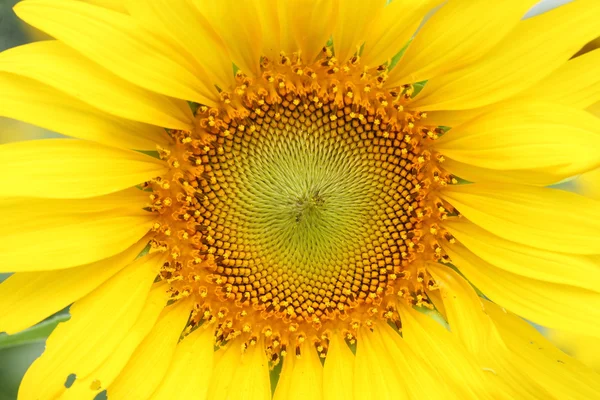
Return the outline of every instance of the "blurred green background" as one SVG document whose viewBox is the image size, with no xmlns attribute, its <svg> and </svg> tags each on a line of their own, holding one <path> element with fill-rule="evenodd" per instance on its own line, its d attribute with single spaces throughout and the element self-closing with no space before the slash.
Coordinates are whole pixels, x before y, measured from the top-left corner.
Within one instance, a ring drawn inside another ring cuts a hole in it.
<svg viewBox="0 0 600 400">
<path fill-rule="evenodd" d="M 17 1 L 13 0 L 0 0 L 0 49 L 3 50 L 27 42 L 27 36 L 21 28 L 21 25 L 13 15 L 12 8 Z"/>
</svg>

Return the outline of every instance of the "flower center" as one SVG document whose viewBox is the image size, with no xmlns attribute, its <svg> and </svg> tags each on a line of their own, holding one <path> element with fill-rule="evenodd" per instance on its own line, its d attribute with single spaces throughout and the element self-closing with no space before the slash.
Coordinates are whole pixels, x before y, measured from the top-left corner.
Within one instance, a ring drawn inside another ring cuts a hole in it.
<svg viewBox="0 0 600 400">
<path fill-rule="evenodd" d="M 205 175 L 199 179 L 205 193 L 216 193 L 201 210 L 207 225 L 206 252 L 215 255 L 216 267 L 212 280 L 224 286 L 224 297 L 231 293 L 238 302 L 259 305 L 291 319 L 301 317 L 306 320 L 342 311 L 360 299 L 374 298 L 385 289 L 389 276 L 409 250 L 412 220 L 409 213 L 420 208 L 410 193 L 418 184 L 418 179 L 411 174 L 413 153 L 407 150 L 408 144 L 364 129 L 359 130 L 342 116 L 332 125 L 332 110 L 327 104 L 314 114 L 318 118 L 307 118 L 301 123 L 299 115 L 313 113 L 297 111 L 295 107 L 280 110 L 282 115 L 291 114 L 285 121 L 268 112 L 265 117 L 249 116 L 248 121 L 256 129 L 239 131 L 232 135 L 218 137 L 206 155 Z"/>
<path fill-rule="evenodd" d="M 351 332 L 359 324 L 377 317 L 394 319 L 397 295 L 415 304 L 429 304 L 423 290 L 434 284 L 417 258 L 436 259 L 435 221 L 446 214 L 442 204 L 429 196 L 431 187 L 447 181 L 427 147 L 438 133 L 422 124 L 423 114 L 405 111 L 403 105 L 410 97 L 410 87 L 388 92 L 378 89 L 382 81 L 380 72 L 369 75 L 361 69 L 357 60 L 338 69 L 335 60 L 328 57 L 309 67 L 284 56 L 276 63 L 263 60 L 264 75 L 254 80 L 238 73 L 239 86 L 229 93 L 222 93 L 223 103 L 219 108 L 198 107 L 196 132 L 170 131 L 174 143 L 171 149 L 161 149 L 161 156 L 172 166 L 168 175 L 151 183 L 152 210 L 160 214 L 153 246 L 168 251 L 169 257 L 162 270 L 162 277 L 170 282 L 174 297 L 195 296 L 197 304 L 193 322 L 217 320 L 221 340 L 225 341 L 241 334 L 273 336 L 285 343 L 289 335 L 314 335 L 342 324 Z"/>
</svg>

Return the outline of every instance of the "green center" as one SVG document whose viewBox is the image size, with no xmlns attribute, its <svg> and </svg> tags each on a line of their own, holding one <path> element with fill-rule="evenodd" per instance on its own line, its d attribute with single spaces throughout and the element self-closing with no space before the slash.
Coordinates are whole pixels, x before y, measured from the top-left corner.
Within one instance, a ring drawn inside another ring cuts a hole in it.
<svg viewBox="0 0 600 400">
<path fill-rule="evenodd" d="M 371 214 L 378 184 L 363 166 L 363 158 L 368 154 L 365 150 L 347 154 L 347 144 L 337 140 L 324 140 L 323 133 L 300 129 L 265 136 L 260 156 L 240 160 L 247 171 L 247 181 L 240 192 L 240 197 L 247 200 L 247 230 L 260 245 L 262 258 L 271 265 L 285 266 L 294 270 L 322 274 L 342 268 L 341 261 L 354 252 L 358 252 L 367 235 L 373 231 Z"/>
<path fill-rule="evenodd" d="M 205 173 L 203 186 L 207 196 L 202 213 L 211 240 L 207 242 L 208 251 L 215 255 L 219 280 L 238 301 L 265 305 L 266 309 L 278 311 L 278 303 L 294 309 L 286 315 L 320 315 L 327 312 L 329 305 L 341 307 L 385 288 L 390 275 L 400 266 L 407 249 L 412 199 L 410 193 L 416 183 L 411 168 L 413 155 L 400 134 L 385 132 L 366 118 L 360 121 L 348 115 L 337 115 L 333 119 L 327 106 L 317 110 L 304 109 L 302 114 L 290 104 L 288 110 L 281 114 L 268 110 L 260 116 L 255 114 L 243 122 L 244 128 L 219 136 L 204 159 Z"/>
</svg>

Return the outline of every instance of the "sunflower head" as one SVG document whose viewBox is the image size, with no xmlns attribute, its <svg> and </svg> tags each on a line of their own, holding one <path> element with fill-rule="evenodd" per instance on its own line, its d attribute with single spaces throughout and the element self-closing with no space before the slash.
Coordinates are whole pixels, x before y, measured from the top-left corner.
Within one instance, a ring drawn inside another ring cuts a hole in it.
<svg viewBox="0 0 600 400">
<path fill-rule="evenodd" d="M 15 333 L 72 303 L 70 321 L 60 325 L 48 341 L 47 351 L 25 375 L 21 398 L 91 398 L 106 389 L 109 399 L 226 398 L 276 399 L 569 398 L 571 383 L 577 382 L 586 398 L 598 397 L 600 387 L 585 368 L 551 349 L 518 315 L 546 325 L 573 331 L 593 330 L 599 307 L 600 202 L 543 187 L 600 166 L 600 122 L 584 110 L 600 99 L 596 52 L 568 61 L 584 42 L 600 35 L 594 18 L 600 17 L 597 1 L 580 0 L 533 19 L 521 20 L 534 0 L 462 1 L 255 0 L 210 2 L 201 0 L 93 1 L 25 0 L 15 8 L 20 17 L 57 39 L 8 50 L 0 55 L 2 113 L 78 138 L 9 144 L 0 147 L 0 164 L 13 171 L 0 190 L 0 206 L 13 211 L 4 222 L 21 228 L 0 240 L 0 262 L 19 272 L 0 286 L 1 329 Z M 31 311 L 23 318 L 11 311 L 26 298 Z M 46 301 L 54 284 L 61 294 Z"/>
<path fill-rule="evenodd" d="M 216 320 L 224 342 L 241 334 L 256 335 L 267 333 L 273 342 L 286 345 L 296 337 L 319 337 L 330 329 L 347 331 L 350 338 L 357 334 L 356 327 L 375 319 L 399 320 L 395 304 L 399 293 L 406 303 L 431 306 L 425 294 L 426 287 L 435 287 L 434 279 L 420 266 L 425 259 L 433 261 L 440 258 L 440 247 L 436 244 L 437 222 L 448 213 L 441 200 L 430 192 L 452 180 L 449 174 L 442 170 L 430 146 L 442 131 L 424 124 L 425 113 L 405 111 L 413 89 L 410 85 L 392 91 L 383 89 L 386 68 L 368 71 L 356 56 L 341 66 L 327 46 L 313 63 L 305 63 L 299 53 L 282 54 L 275 60 L 262 59 L 262 76 L 253 79 L 238 71 L 237 84 L 230 92 L 221 91 L 222 108 L 199 106 L 195 114 L 195 131 L 170 130 L 173 148 L 160 150 L 160 157 L 171 167 L 168 174 L 148 184 L 153 211 L 160 216 L 154 226 L 153 248 L 166 250 L 170 257 L 161 270 L 162 277 L 172 284 L 176 297 L 194 296 L 197 300 L 195 322 Z M 278 346 L 272 346 L 274 359 L 278 357 Z"/>
</svg>

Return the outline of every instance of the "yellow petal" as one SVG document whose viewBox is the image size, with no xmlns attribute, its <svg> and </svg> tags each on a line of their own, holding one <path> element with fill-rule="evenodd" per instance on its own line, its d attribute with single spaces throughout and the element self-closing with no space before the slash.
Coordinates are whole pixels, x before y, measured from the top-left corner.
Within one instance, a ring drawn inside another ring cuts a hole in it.
<svg viewBox="0 0 600 400">
<path fill-rule="evenodd" d="M 402 320 L 403 338 L 417 356 L 421 358 L 451 385 L 451 389 L 460 399 L 497 399 L 495 392 L 498 391 L 499 382 L 481 367 L 462 345 L 442 326 L 429 317 L 410 308 L 403 306 L 398 309 Z"/>
<path fill-rule="evenodd" d="M 496 325 L 508 347 L 512 350 L 521 369 L 542 386 L 558 400 L 565 399 L 583 400 L 600 398 L 600 375 L 596 373 L 576 360 L 568 356 L 559 350 L 528 323 L 514 314 L 507 312 L 491 302 L 484 300 L 486 310 Z"/>
<path fill-rule="evenodd" d="M 337 1 L 338 6 L 337 15 L 338 19 L 333 34 L 333 41 L 335 57 L 340 63 L 344 63 L 357 53 L 367 37 L 367 33 L 373 23 L 384 10 L 386 1 L 382 0 L 373 0 L 369 1 L 355 0 Z M 400 42 L 398 52 L 404 44 Z"/>
<path fill-rule="evenodd" d="M 600 48 L 573 59 L 564 64 L 550 75 L 526 91 L 522 96 L 529 101 L 546 101 L 568 106 L 584 109 L 600 101 L 600 77 L 597 71 L 600 66 Z"/>
<path fill-rule="evenodd" d="M 123 13 L 126 13 L 126 9 L 124 5 L 122 0 L 83 0 L 87 3 L 99 6 Z"/>
<path fill-rule="evenodd" d="M 600 201 L 595 200 L 564 191 L 553 189 L 530 186 L 496 183 L 480 183 L 476 184 L 447 186 L 440 195 L 469 220 L 488 231 L 502 238 L 540 249 L 575 254 L 596 254 L 600 248 Z"/>
<path fill-rule="evenodd" d="M 600 317 L 600 293 L 567 285 L 550 283 L 536 280 L 513 274 L 497 268 L 481 259 L 459 244 L 444 247 L 454 263 L 465 276 L 490 299 L 508 309 L 520 315 L 541 325 L 573 332 L 585 333 L 596 336 L 600 335 L 600 328 L 597 323 Z"/>
<path fill-rule="evenodd" d="M 403 381 L 410 398 L 415 400 L 422 399 L 458 399 L 450 385 L 445 381 L 444 377 L 439 375 L 418 356 L 412 351 L 410 347 L 395 330 L 388 325 L 382 325 L 379 329 L 375 331 L 383 345 L 381 353 L 381 358 L 385 354 L 391 361 L 390 367 L 401 377 L 396 379 Z"/>
<path fill-rule="evenodd" d="M 0 332 L 5 331 L 10 334 L 26 329 L 59 311 L 91 292 L 135 259 L 146 245 L 147 241 L 142 240 L 124 251 L 112 257 L 79 267 L 70 269 L 44 272 L 24 272 L 16 273 L 0 284 Z"/>
<path fill-rule="evenodd" d="M 535 4 L 538 0 L 507 0 L 491 3 L 486 0 L 457 0 L 448 2 L 435 12 L 418 33 L 397 65 L 390 73 L 386 86 L 391 87 L 427 80 L 445 73 L 473 63 L 485 55 L 513 29 L 531 6 Z"/>
<path fill-rule="evenodd" d="M 264 345 L 262 341 L 250 343 L 245 343 L 241 340 L 233 340 L 225 349 L 221 349 L 222 354 L 214 367 L 216 372 L 210 380 L 207 399 L 214 400 L 271 400 L 271 392 L 268 361 L 264 349 Z"/>
<path fill-rule="evenodd" d="M 483 114 L 472 120 L 453 128 L 435 142 L 434 147 L 445 156 L 459 162 L 482 168 L 504 171 L 507 175 L 515 174 L 517 179 L 520 170 L 548 171 L 548 180 L 558 178 L 562 180 L 600 166 L 600 120 L 585 111 L 561 105 L 539 102 L 517 102 Z"/>
<path fill-rule="evenodd" d="M 444 1 L 442 0 L 394 0 L 386 5 L 383 12 L 379 16 L 373 23 L 366 35 L 364 48 L 361 57 L 361 62 L 368 66 L 377 66 L 387 62 L 400 51 L 402 47 L 406 44 L 414 34 L 427 13 Z"/>
<path fill-rule="evenodd" d="M 197 8 L 210 22 L 225 44 L 234 64 L 246 74 L 257 77 L 261 76 L 260 62 L 261 50 L 263 46 L 262 30 L 260 23 L 259 6 L 253 1 L 222 0 L 217 2 L 208 2 L 201 0 L 191 0 Z"/>
<path fill-rule="evenodd" d="M 432 291 L 428 291 L 427 294 L 428 297 L 431 301 L 435 308 L 435 312 L 436 310 L 446 322 L 447 320 L 445 307 L 441 293 L 439 290 L 434 290 Z"/>
<path fill-rule="evenodd" d="M 17 4 L 14 9 L 17 15 L 26 22 L 58 39 L 122 78 L 150 90 L 173 97 L 214 106 L 219 99 L 216 89 L 205 83 L 196 74 L 188 60 L 157 35 L 145 29 L 133 18 L 118 12 L 76 1 L 44 0 L 28 0 Z"/>
<path fill-rule="evenodd" d="M 484 112 L 493 108 L 501 107 L 502 102 L 497 104 L 493 104 L 489 106 L 472 109 L 462 110 L 450 110 L 428 111 L 426 119 L 424 123 L 435 126 L 440 126 L 453 127 L 473 119 L 480 115 Z M 510 103 L 509 99 L 506 103 Z"/>
<path fill-rule="evenodd" d="M 154 326 L 160 314 L 166 305 L 170 296 L 167 282 L 160 282 L 153 285 L 146 299 L 142 310 L 134 325 L 130 328 L 106 360 L 98 360 L 98 364 L 94 371 L 84 376 L 78 376 L 74 383 L 58 399 L 63 400 L 72 400 L 91 399 L 104 390 L 117 378 L 137 348 Z"/>
<path fill-rule="evenodd" d="M 151 400 L 172 400 L 175 393 L 182 399 L 206 400 L 207 396 L 208 388 L 213 371 L 214 347 L 214 331 L 211 329 L 204 329 L 201 327 L 187 336 L 179 342 L 173 355 L 173 359 L 163 380 L 150 399 Z"/>
<path fill-rule="evenodd" d="M 434 278 L 441 294 L 446 311 L 446 316 L 452 332 L 463 343 L 470 353 L 476 356 L 489 349 L 489 345 L 503 345 L 491 322 L 484 312 L 483 305 L 467 281 L 449 268 L 436 263 L 430 263 L 427 268 Z"/>
<path fill-rule="evenodd" d="M 68 200 L 42 199 L 26 199 L 20 198 L 0 199 L 0 210 L 3 216 L 0 222 L 0 272 L 43 271 L 68 268 L 87 264 L 110 257 L 123 251 L 138 242 L 150 229 L 155 216 L 141 209 L 148 194 L 138 189 L 132 189 L 126 191 L 89 199 Z"/>
<path fill-rule="evenodd" d="M 411 349 L 398 333 L 385 323 L 373 327 L 373 329 L 363 329 L 358 337 L 355 382 L 355 399 L 377 399 L 386 398 L 411 399 L 434 399 L 438 398 L 451 399 L 457 399 L 446 380 L 439 375 L 418 356 Z"/>
<path fill-rule="evenodd" d="M 592 105 L 588 107 L 587 106 L 587 111 L 598 117 L 600 117 L 600 101 Z"/>
<path fill-rule="evenodd" d="M 468 282 L 448 267 L 432 263 L 427 267 L 436 280 L 442 295 L 446 307 L 448 320 L 452 333 L 458 337 L 483 368 L 506 381 L 508 385 L 508 394 L 511 398 L 528 399 L 553 398 L 541 384 L 528 373 L 529 369 L 525 367 L 505 344 L 493 321 L 489 317 L 482 302 Z"/>
<path fill-rule="evenodd" d="M 57 90 L 28 78 L 20 77 L 11 73 L 0 72 L 0 116 L 12 118 L 29 123 L 69 136 L 94 141 L 113 146 L 141 150 L 156 150 L 156 144 L 167 147 L 170 141 L 162 128 L 138 122 L 130 121 L 109 115 Z"/>
<path fill-rule="evenodd" d="M 477 182 L 481 183 L 490 182 L 498 182 L 518 184 L 524 184 L 540 186 L 546 186 L 554 184 L 563 180 L 562 175 L 555 175 L 550 171 L 546 169 L 514 170 L 499 170 L 479 167 L 464 163 L 448 158 L 444 161 L 443 167 L 446 171 L 469 182 Z"/>
<path fill-rule="evenodd" d="M 0 196 L 10 197 L 16 196 L 64 199 L 86 198 L 99 196 L 123 190 L 145 182 L 164 174 L 168 168 L 166 164 L 160 160 L 137 152 L 105 146 L 91 142 L 78 140 L 54 139 L 46 139 L 5 144 L 0 146 L 0 169 L 10 171 L 3 180 L 3 184 L 0 188 Z"/>
<path fill-rule="evenodd" d="M 187 299 L 179 301 L 163 310 L 155 325 L 133 354 L 125 367 L 113 383 L 108 386 L 107 394 L 110 399 L 148 399 L 153 392 L 160 384 L 170 365 L 172 357 L 181 334 L 188 320 L 192 307 L 192 302 Z"/>
<path fill-rule="evenodd" d="M 287 52 L 291 44 L 291 28 L 287 23 L 285 13 L 281 12 L 286 5 L 295 1 L 293 0 L 284 2 L 268 0 L 255 0 L 255 4 L 260 20 L 262 43 L 261 54 L 271 60 L 277 60 L 282 50 Z M 282 46 L 282 42 L 288 43 Z M 280 29 L 285 26 L 287 29 Z"/>
<path fill-rule="evenodd" d="M 359 333 L 357 342 L 355 368 L 354 389 L 354 398 L 362 400 L 374 400 L 381 399 L 396 398 L 400 400 L 409 399 L 406 383 L 402 376 L 405 371 L 395 366 L 391 359 L 389 350 L 384 347 L 380 337 L 383 334 L 379 332 L 380 327 L 376 326 L 373 332 L 369 329 L 365 327 Z"/>
<path fill-rule="evenodd" d="M 112 115 L 164 127 L 175 129 L 190 130 L 193 125 L 193 116 L 189 107 L 185 102 L 150 92 L 117 77 L 59 41 L 42 41 L 10 49 L 0 53 L 0 70 L 12 73 L 37 80 Z"/>
<path fill-rule="evenodd" d="M 304 62 L 309 63 L 313 62 L 325 46 L 333 31 L 335 25 L 337 14 L 334 10 L 335 2 L 330 0 L 288 0 L 280 2 L 279 16 L 288 23 L 281 23 L 281 37 L 288 35 L 292 37 L 288 40 L 289 44 L 284 44 L 282 49 L 290 53 L 300 51 Z"/>
<path fill-rule="evenodd" d="M 598 285 L 600 281 L 600 264 L 590 256 L 568 254 L 538 249 L 500 238 L 477 226 L 464 218 L 444 220 L 442 225 L 462 244 L 479 257 L 497 267 L 512 273 L 530 278 L 553 283 L 570 285 L 594 291 L 600 292 Z"/>
<path fill-rule="evenodd" d="M 298 356 L 291 351 L 287 354 L 283 360 L 283 368 L 275 392 L 273 400 L 303 400 L 308 399 L 323 400 L 323 369 L 319 357 L 312 344 L 307 341 L 302 344 L 300 349 L 301 354 Z"/>
<path fill-rule="evenodd" d="M 548 339 L 560 349 L 585 365 L 595 370 L 596 373 L 600 372 L 600 338 L 584 335 L 580 335 L 554 330 L 547 330 L 544 334 Z"/>
<path fill-rule="evenodd" d="M 59 324 L 47 341 L 45 353 L 33 363 L 26 373 L 19 391 L 19 400 L 55 398 L 65 390 L 65 381 L 69 375 L 84 376 L 90 373 L 105 359 L 110 355 L 139 316 L 148 293 L 162 263 L 162 256 L 154 254 L 137 260 L 85 297 L 74 303 L 70 309 L 71 319 L 65 323 Z"/>
<path fill-rule="evenodd" d="M 526 90 L 554 71 L 570 58 L 583 44 L 598 36 L 599 32 L 595 23 L 600 17 L 600 4 L 595 0 L 580 0 L 564 5 L 539 16 L 522 21 L 496 46 L 481 60 L 462 69 L 430 79 L 410 107 L 420 110 L 459 110 L 476 108 L 502 100 Z M 477 37 L 485 41 L 486 37 Z"/>
<path fill-rule="evenodd" d="M 164 36 L 168 37 L 186 51 L 186 55 L 195 61 L 199 68 L 198 72 L 205 76 L 208 83 L 216 84 L 224 90 L 231 90 L 235 84 L 232 61 L 228 54 L 224 43 L 211 26 L 209 22 L 189 0 L 149 0 L 142 2 L 135 0 L 126 2 L 127 9 L 132 16 L 143 23 L 150 29 L 156 30 L 160 29 Z"/>
<path fill-rule="evenodd" d="M 453 127 L 471 120 L 485 113 L 512 106 L 516 100 L 520 103 L 535 102 L 549 102 L 587 110 L 596 116 L 600 116 L 600 96 L 592 103 L 595 93 L 599 93 L 600 84 L 594 84 L 596 76 L 593 72 L 595 67 L 591 64 L 597 63 L 598 56 L 594 51 L 593 56 L 589 56 L 584 60 L 574 63 L 579 57 L 564 63 L 550 75 L 527 90 L 517 95 L 517 97 L 481 107 L 463 110 L 450 110 L 428 111 L 425 123 L 432 125 Z M 572 75 L 581 75 L 581 81 L 577 78 Z M 563 85 L 564 81 L 568 81 L 569 85 Z M 586 71 L 576 71 L 576 69 L 584 70 Z"/>
<path fill-rule="evenodd" d="M 323 371 L 323 400 L 336 400 L 340 399 L 353 400 L 353 387 L 355 358 L 350 349 L 346 344 L 344 340 L 341 332 L 335 332 L 330 335 L 329 345 Z"/>
</svg>

